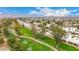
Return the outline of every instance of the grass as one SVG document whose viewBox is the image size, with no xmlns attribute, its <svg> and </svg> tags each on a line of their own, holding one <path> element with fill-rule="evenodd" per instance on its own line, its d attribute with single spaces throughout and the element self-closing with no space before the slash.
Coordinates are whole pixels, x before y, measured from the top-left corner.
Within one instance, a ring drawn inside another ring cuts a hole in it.
<svg viewBox="0 0 79 59">
<path fill-rule="evenodd" d="M 55 40 L 46 36 L 38 34 L 34 37 L 33 36 L 33 34 L 31 30 L 27 28 L 23 27 L 20 29 L 21 34 L 22 32 L 22 37 L 23 35 L 26 36 L 32 37 L 43 42 L 48 44 L 52 46 L 53 47 L 55 47 L 56 43 L 55 45 Z M 33 41 L 29 41 L 29 40 L 30 39 L 26 40 L 30 42 L 28 44 L 28 49 L 32 49 L 32 51 L 49 51 L 52 50 L 47 47 L 41 44 L 37 43 Z M 58 48 L 61 52 L 61 50 L 72 51 L 79 51 L 79 49 L 76 48 L 68 45 L 62 42 Z"/>
<path fill-rule="evenodd" d="M 56 43 L 55 45 L 55 39 L 50 38 L 39 34 L 40 35 L 35 36 L 38 38 L 40 39 L 38 40 L 40 40 L 54 47 L 55 47 Z M 62 42 L 61 43 L 60 47 L 59 45 L 59 50 L 63 49 L 61 50 L 72 51 L 79 51 L 79 49 L 75 48 L 76 47 L 69 46 L 69 45 Z"/>
<path fill-rule="evenodd" d="M 46 36 L 38 34 L 37 34 L 35 38 L 38 40 L 39 40 L 48 44 L 54 47 L 55 47 L 55 40 Z M 62 44 L 58 47 L 61 49 L 68 51 L 78 51 L 79 49 L 76 48 L 68 45 L 64 43 L 60 43 Z M 28 29 L 31 33 L 33 32 Z M 26 29 L 28 28 L 24 28 Z M 25 31 L 26 31 L 27 30 L 25 30 Z M 26 33 L 25 32 L 25 34 L 26 34 Z M 28 34 L 29 34 L 29 33 L 28 32 Z"/>
<path fill-rule="evenodd" d="M 68 45 L 62 42 L 61 41 L 61 45 L 58 47 L 68 51 L 79 51 L 79 49 L 76 48 Z"/>
<path fill-rule="evenodd" d="M 26 48 L 31 48 L 33 52 L 34 51 L 51 51 L 53 50 L 48 47 L 42 44 L 41 44 L 29 39 L 28 41 L 27 39 L 28 43 L 27 45 L 29 46 Z M 24 39 L 26 40 L 26 38 L 21 38 Z"/>
<path fill-rule="evenodd" d="M 9 45 L 11 51 L 12 50 L 12 51 L 53 51 L 51 48 L 48 47 L 45 45 L 36 42 L 30 39 L 27 39 L 27 38 L 19 38 L 19 40 L 16 39 L 16 36 L 13 35 L 12 33 L 8 33 L 8 45 Z M 21 31 L 23 30 L 23 32 L 20 33 L 23 33 L 24 35 L 26 35 L 26 36 L 32 36 L 32 34 L 31 34 L 32 32 L 30 30 L 28 30 L 28 28 L 26 29 L 26 28 L 22 28 Z M 30 34 L 29 34 L 30 33 Z"/>
<path fill-rule="evenodd" d="M 20 40 L 15 42 L 13 45 L 14 46 L 10 49 L 13 51 L 54 51 L 52 49 L 42 44 L 36 42 L 30 39 L 24 38 L 20 38 Z"/>
<path fill-rule="evenodd" d="M 55 40 L 46 36 L 38 34 L 36 37 L 36 39 L 37 39 L 46 43 L 52 46 L 55 46 Z"/>
<path fill-rule="evenodd" d="M 32 37 L 32 35 L 33 35 L 31 30 L 27 28 L 25 28 L 24 26 L 20 29 L 20 33 L 22 33 L 22 35 Z"/>
</svg>

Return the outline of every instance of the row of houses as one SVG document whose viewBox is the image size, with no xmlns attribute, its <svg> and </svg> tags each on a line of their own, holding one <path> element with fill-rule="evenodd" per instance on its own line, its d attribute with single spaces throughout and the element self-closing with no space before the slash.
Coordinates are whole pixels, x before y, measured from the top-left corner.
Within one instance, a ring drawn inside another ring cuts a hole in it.
<svg viewBox="0 0 79 59">
<path fill-rule="evenodd" d="M 77 27 L 63 27 L 63 28 L 67 33 L 65 37 L 62 39 L 65 40 L 67 42 L 73 43 L 74 44 L 79 45 L 79 31 Z"/>
</svg>

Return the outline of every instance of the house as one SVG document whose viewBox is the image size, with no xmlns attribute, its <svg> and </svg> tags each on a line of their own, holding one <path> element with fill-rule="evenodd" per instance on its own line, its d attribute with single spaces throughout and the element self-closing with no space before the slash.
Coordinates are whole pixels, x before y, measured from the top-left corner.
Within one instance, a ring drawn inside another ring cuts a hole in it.
<svg viewBox="0 0 79 59">
<path fill-rule="evenodd" d="M 79 45 L 79 39 L 78 35 L 68 34 L 62 39 L 65 40 L 67 43 L 70 42 L 74 44 Z"/>
<path fill-rule="evenodd" d="M 63 27 L 63 29 L 67 32 L 75 32 L 77 29 L 77 27 Z"/>
</svg>

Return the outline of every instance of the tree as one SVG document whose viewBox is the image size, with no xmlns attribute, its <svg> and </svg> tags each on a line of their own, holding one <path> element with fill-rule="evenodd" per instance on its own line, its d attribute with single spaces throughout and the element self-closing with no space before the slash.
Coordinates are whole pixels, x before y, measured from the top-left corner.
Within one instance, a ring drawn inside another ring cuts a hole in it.
<svg viewBox="0 0 79 59">
<path fill-rule="evenodd" d="M 32 31 L 34 38 L 36 35 L 36 31 L 34 22 L 36 21 L 32 20 L 31 19 L 31 23 L 30 21 Z"/>
<path fill-rule="evenodd" d="M 65 36 L 66 33 L 65 30 L 64 30 L 58 26 L 56 25 L 57 26 L 53 25 L 51 29 L 52 31 L 53 36 L 55 39 L 56 43 L 56 47 L 58 47 L 60 44 L 62 37 Z"/>
<path fill-rule="evenodd" d="M 9 45 L 11 48 L 11 50 L 16 51 L 27 51 L 28 46 L 27 41 L 27 39 L 23 38 L 19 38 L 21 39 L 14 42 L 10 41 L 9 43 L 11 44 Z M 13 43 L 13 44 L 12 45 L 12 43 Z"/>
<path fill-rule="evenodd" d="M 9 27 L 11 23 L 10 21 L 12 21 L 6 18 L 0 20 L 1 21 L 0 24 L 0 43 L 4 43 L 5 42 L 4 39 L 6 37 L 8 30 Z"/>
<path fill-rule="evenodd" d="M 47 23 L 43 18 L 42 20 L 40 26 L 42 30 L 41 34 L 44 35 L 45 31 L 46 31 L 46 27 Z"/>
<path fill-rule="evenodd" d="M 58 25 L 63 26 L 63 22 L 62 21 L 61 21 L 54 22 Z"/>
<path fill-rule="evenodd" d="M 3 30 L 4 34 L 6 34 L 11 24 L 11 21 L 13 20 L 9 19 L 6 18 L 1 20 L 3 20 Z"/>
<path fill-rule="evenodd" d="M 15 18 L 14 22 L 15 22 L 14 26 L 15 24 L 14 28 L 19 35 L 23 34 L 21 32 L 20 34 L 21 25 Z"/>
<path fill-rule="evenodd" d="M 11 48 L 15 47 L 12 45 L 17 41 L 16 37 L 12 34 L 8 32 L 7 36 L 8 38 L 7 42 L 8 42 L 9 47 Z"/>
</svg>

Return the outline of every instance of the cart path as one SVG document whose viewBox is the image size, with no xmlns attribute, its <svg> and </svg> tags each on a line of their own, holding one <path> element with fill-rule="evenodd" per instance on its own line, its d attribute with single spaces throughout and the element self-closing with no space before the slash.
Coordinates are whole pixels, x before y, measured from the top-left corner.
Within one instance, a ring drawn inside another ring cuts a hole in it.
<svg viewBox="0 0 79 59">
<path fill-rule="evenodd" d="M 39 43 L 44 45 L 52 49 L 53 50 L 57 51 L 59 50 L 51 46 L 50 45 L 43 42 L 34 38 L 24 36 L 20 36 L 16 34 L 11 31 L 11 33 L 15 36 L 23 38 L 27 38 Z"/>
<path fill-rule="evenodd" d="M 31 39 L 34 41 L 44 45 L 52 49 L 53 50 L 57 51 L 57 49 L 51 46 L 50 45 L 38 40 L 33 38 L 24 36 L 19 36 L 21 37 Z"/>
</svg>

